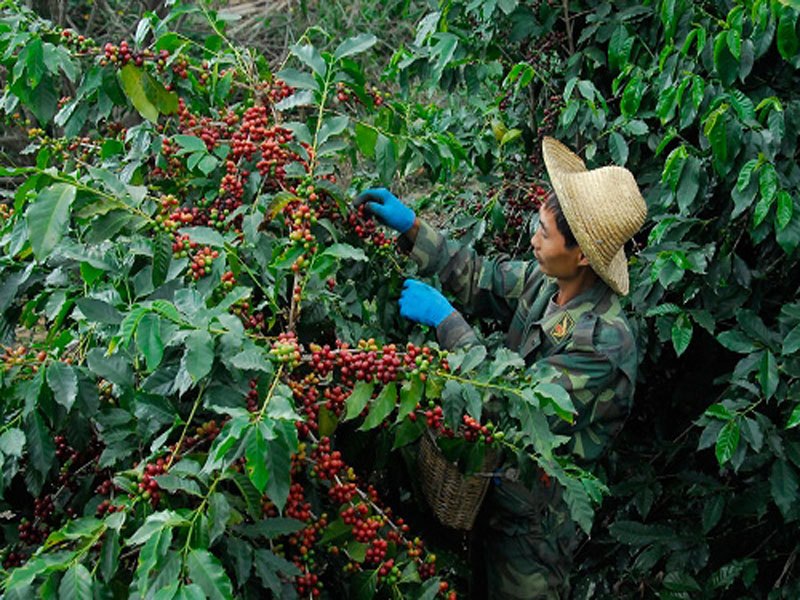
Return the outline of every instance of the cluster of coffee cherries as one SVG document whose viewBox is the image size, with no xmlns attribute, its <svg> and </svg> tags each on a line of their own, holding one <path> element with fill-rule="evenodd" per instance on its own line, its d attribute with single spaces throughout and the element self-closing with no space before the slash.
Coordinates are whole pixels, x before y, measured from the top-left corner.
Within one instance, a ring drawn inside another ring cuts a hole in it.
<svg viewBox="0 0 800 600">
<path fill-rule="evenodd" d="M 92 38 L 88 38 L 81 34 L 78 34 L 74 31 L 70 29 L 63 29 L 58 25 L 53 32 L 59 36 L 59 41 L 61 45 L 75 52 L 84 53 L 96 50 L 96 44 Z"/>
<path fill-rule="evenodd" d="M 263 312 L 254 310 L 249 301 L 245 299 L 243 299 L 236 302 L 231 308 L 232 313 L 240 318 L 245 329 L 256 331 L 263 331 L 266 327 L 265 318 Z"/>
<path fill-rule="evenodd" d="M 165 49 L 155 52 L 149 49 L 145 49 L 141 51 L 136 51 L 131 48 L 127 40 L 123 40 L 117 45 L 106 43 L 103 49 L 103 55 L 100 61 L 101 67 L 110 64 L 120 68 L 131 62 L 137 67 L 141 67 L 147 62 L 154 63 L 159 74 L 163 72 L 171 56 L 170 52 Z M 184 80 L 188 77 L 188 63 L 185 59 L 179 58 L 170 63 L 173 73 Z M 169 84 L 165 88 L 170 89 Z"/>
<path fill-rule="evenodd" d="M 186 447 L 191 448 L 196 446 L 204 442 L 211 443 L 217 438 L 221 431 L 221 430 L 215 419 L 208 420 L 195 428 L 195 435 L 186 437 L 184 441 Z"/>
<path fill-rule="evenodd" d="M 213 262 L 219 255 L 218 251 L 207 246 L 198 250 L 192 258 L 188 269 L 186 275 L 196 281 L 202 277 L 210 273 Z"/>
<path fill-rule="evenodd" d="M 297 366 L 300 362 L 302 356 L 301 352 L 301 348 L 293 332 L 283 332 L 278 335 L 278 339 L 273 343 L 269 353 L 277 362 L 286 364 L 291 368 Z"/>
<path fill-rule="evenodd" d="M 9 204 L 4 202 L 0 202 L 0 225 L 5 221 L 10 220 L 13 216 L 15 211 L 13 207 Z"/>
<path fill-rule="evenodd" d="M 276 79 L 271 82 L 263 82 L 261 88 L 267 90 L 266 95 L 270 102 L 274 104 L 294 94 L 295 88 L 289 86 L 283 79 Z"/>
<path fill-rule="evenodd" d="M 121 504 L 117 505 L 113 504 L 109 499 L 105 499 L 97 506 L 95 514 L 97 518 L 101 518 L 107 514 L 111 514 L 115 512 L 123 511 L 125 508 L 125 506 Z"/>
<path fill-rule="evenodd" d="M 494 441 L 494 426 L 491 422 L 485 425 L 481 425 L 479 421 L 464 413 L 462 420 L 461 434 L 465 440 L 473 443 L 477 442 L 482 438 L 487 445 L 491 445 Z"/>
<path fill-rule="evenodd" d="M 250 388 L 248 394 L 246 395 L 247 409 L 250 412 L 256 412 L 260 409 L 259 401 L 258 382 L 258 378 L 250 379 L 249 386 Z"/>
<path fill-rule="evenodd" d="M 40 544 L 48 537 L 51 531 L 50 521 L 55 512 L 55 504 L 53 496 L 48 492 L 34 499 L 34 520 L 32 521 L 23 517 L 18 526 L 18 534 L 20 542 L 27 544 Z"/>
<path fill-rule="evenodd" d="M 113 392 L 113 385 L 111 382 L 101 378 L 97 383 L 99 402 L 113 406 L 116 404 L 116 399 Z"/>
<path fill-rule="evenodd" d="M 43 350 L 37 352 L 29 349 L 22 345 L 15 348 L 6 346 L 0 358 L 4 371 L 8 371 L 15 367 L 22 367 L 31 373 L 37 373 L 40 365 L 47 360 L 47 352 Z"/>
<path fill-rule="evenodd" d="M 162 458 L 158 458 L 155 462 L 149 462 L 144 465 L 138 485 L 139 492 L 142 498 L 146 500 L 150 500 L 152 506 L 156 506 L 160 499 L 162 492 L 155 477 L 167 473 L 166 461 Z"/>
<path fill-rule="evenodd" d="M 356 211 L 351 211 L 347 218 L 347 222 L 358 237 L 363 240 L 371 243 L 380 248 L 387 248 L 393 245 L 394 239 L 385 236 L 383 232 L 378 230 L 376 222 L 366 210 L 366 204 L 361 204 Z"/>
<path fill-rule="evenodd" d="M 531 217 L 547 199 L 548 192 L 538 183 L 522 182 L 521 186 L 510 186 L 504 189 L 504 198 L 505 228 L 500 232 L 496 234 L 493 240 L 494 245 L 499 251 L 514 254 L 528 249 L 530 238 L 526 230 L 526 224 Z"/>
<path fill-rule="evenodd" d="M 9 570 L 21 566 L 27 558 L 27 554 L 20 550 L 14 550 L 8 547 L 9 551 L 2 559 L 2 565 L 5 570 Z"/>
<path fill-rule="evenodd" d="M 335 102 L 347 102 L 352 98 L 357 104 L 363 104 L 360 98 L 350 90 L 349 90 L 344 82 L 337 82 L 337 94 L 335 98 Z M 372 98 L 373 106 L 379 107 L 384 103 L 384 98 L 387 98 L 391 95 L 387 92 L 381 93 L 375 85 L 370 88 L 365 88 L 364 92 Z"/>
<path fill-rule="evenodd" d="M 310 473 L 323 480 L 334 480 L 346 467 L 340 451 L 331 449 L 330 437 L 325 436 L 320 439 L 319 444 L 314 444 L 310 454 L 310 458 L 313 462 Z"/>
<path fill-rule="evenodd" d="M 542 118 L 537 127 L 537 135 L 540 136 L 546 135 L 555 129 L 560 114 L 563 109 L 564 105 L 563 97 L 557 93 L 549 96 L 545 106 L 542 110 Z"/>
<path fill-rule="evenodd" d="M 205 116 L 200 117 L 191 113 L 187 107 L 183 98 L 180 98 L 178 110 L 179 124 L 179 130 L 184 134 L 193 134 L 200 138 L 205 144 L 208 151 L 210 152 L 220 144 L 219 140 L 221 133 L 220 127 L 215 123 L 211 117 Z"/>
</svg>

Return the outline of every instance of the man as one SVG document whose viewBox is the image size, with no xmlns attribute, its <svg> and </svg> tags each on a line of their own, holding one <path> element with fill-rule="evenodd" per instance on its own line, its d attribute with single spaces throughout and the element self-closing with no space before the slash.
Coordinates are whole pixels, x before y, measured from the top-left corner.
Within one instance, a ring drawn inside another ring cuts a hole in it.
<svg viewBox="0 0 800 600">
<path fill-rule="evenodd" d="M 472 249 L 445 239 L 385 189 L 369 190 L 357 198 L 382 222 L 402 233 L 401 242 L 411 246 L 411 257 L 418 263 L 422 275 L 438 274 L 441 281 L 470 314 L 497 316 L 509 325 L 505 344 L 523 357 L 535 380 L 557 382 L 569 392 L 577 411 L 574 425 L 553 423 L 554 432 L 569 436 L 568 450 L 587 466 L 597 459 L 619 431 L 631 408 L 637 367 L 636 348 L 629 323 L 622 312 L 619 296 L 628 294 L 629 280 L 623 245 L 639 230 L 646 216 L 646 206 L 631 172 L 613 165 L 588 171 L 581 159 L 560 142 L 547 137 L 543 141 L 543 157 L 554 193 L 540 209 L 540 224 L 531 241 L 536 262 L 481 258 Z M 572 554 L 578 541 L 558 484 L 541 481 L 531 488 L 520 484 L 510 473 L 491 488 L 484 505 L 481 531 L 490 599 L 560 598 L 568 589 Z M 440 345 L 447 349 L 472 344 L 478 338 L 463 317 L 437 289 L 415 280 L 406 280 L 400 300 L 400 313 L 406 318 L 435 327 Z"/>
</svg>

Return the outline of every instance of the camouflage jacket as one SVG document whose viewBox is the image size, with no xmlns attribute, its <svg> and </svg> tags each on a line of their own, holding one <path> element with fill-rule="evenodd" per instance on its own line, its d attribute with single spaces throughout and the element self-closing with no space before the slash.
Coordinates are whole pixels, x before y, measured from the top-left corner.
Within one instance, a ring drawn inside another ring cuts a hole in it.
<svg viewBox="0 0 800 600">
<path fill-rule="evenodd" d="M 573 425 L 561 420 L 553 423 L 553 432 L 570 436 L 569 448 L 578 459 L 595 460 L 621 428 L 631 409 L 637 368 L 637 350 L 630 326 L 622 310 L 619 297 L 600 279 L 588 290 L 543 319 L 549 301 L 558 290 L 556 280 L 542 274 L 536 261 L 515 261 L 507 257 L 483 258 L 470 248 L 446 239 L 425 222 L 420 221 L 420 227 L 410 255 L 424 277 L 438 274 L 444 288 L 452 292 L 466 312 L 472 315 L 496 317 L 509 324 L 505 345 L 521 354 L 536 381 L 558 383 L 569 392 L 578 412 Z M 476 343 L 477 337 L 462 315 L 456 312 L 444 320 L 437 329 L 438 341 L 443 348 L 449 349 Z"/>
</svg>

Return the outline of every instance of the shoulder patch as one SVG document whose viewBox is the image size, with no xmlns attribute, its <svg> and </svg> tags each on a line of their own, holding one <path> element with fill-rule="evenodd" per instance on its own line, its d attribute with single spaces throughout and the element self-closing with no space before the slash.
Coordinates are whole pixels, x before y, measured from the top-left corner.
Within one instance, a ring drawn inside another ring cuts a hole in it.
<svg viewBox="0 0 800 600">
<path fill-rule="evenodd" d="M 553 325 L 547 332 L 553 341 L 557 344 L 564 340 L 572 331 L 575 326 L 575 321 L 568 311 L 565 311 L 561 317 Z"/>
</svg>

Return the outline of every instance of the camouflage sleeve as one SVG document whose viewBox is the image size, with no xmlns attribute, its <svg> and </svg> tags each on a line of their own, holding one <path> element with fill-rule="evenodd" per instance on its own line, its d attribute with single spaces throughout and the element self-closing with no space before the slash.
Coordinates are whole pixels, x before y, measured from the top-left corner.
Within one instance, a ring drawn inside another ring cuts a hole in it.
<svg viewBox="0 0 800 600">
<path fill-rule="evenodd" d="M 559 384 L 569 393 L 577 412 L 573 425 L 554 416 L 551 425 L 553 432 L 570 437 L 568 448 L 577 457 L 587 460 L 596 460 L 620 430 L 631 409 L 635 380 L 636 348 L 629 330 L 613 327 L 600 327 L 593 348 L 583 348 L 558 354 L 539 360 L 531 366 L 533 377 L 540 382 L 550 382 Z"/>
<path fill-rule="evenodd" d="M 474 249 L 446 239 L 426 222 L 420 220 L 420 227 L 410 257 L 420 266 L 420 275 L 427 276 L 438 274 L 444 288 L 453 293 L 468 313 L 477 316 L 492 316 L 506 321 L 510 320 L 516 307 L 517 300 L 522 293 L 527 276 L 534 272 L 536 264 L 529 261 L 512 261 L 506 256 L 490 259 L 479 256 Z"/>
</svg>

